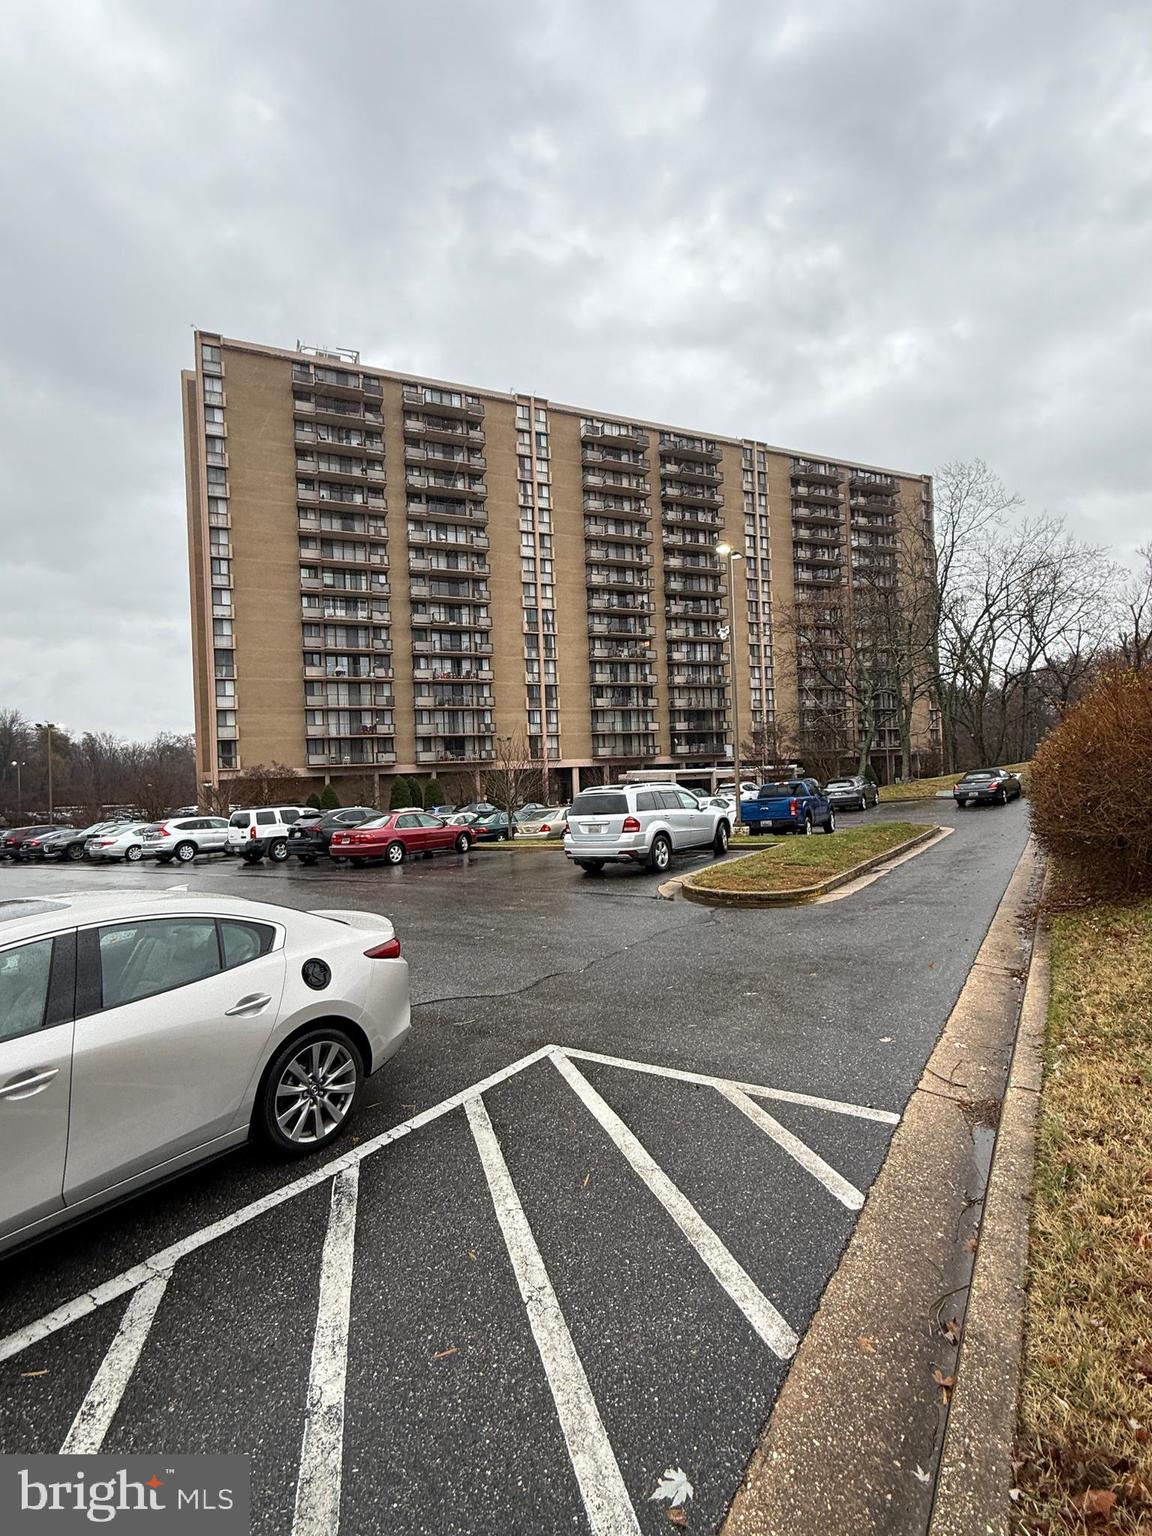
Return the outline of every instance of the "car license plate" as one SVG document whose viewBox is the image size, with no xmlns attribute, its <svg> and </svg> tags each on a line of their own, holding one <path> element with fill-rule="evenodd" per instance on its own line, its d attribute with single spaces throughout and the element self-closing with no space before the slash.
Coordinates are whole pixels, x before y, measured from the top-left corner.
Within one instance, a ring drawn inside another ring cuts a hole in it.
<svg viewBox="0 0 1152 1536">
<path fill-rule="evenodd" d="M 607 828 L 607 823 L 589 823 L 585 825 L 585 831 L 591 834 L 599 834 L 605 832 Z"/>
</svg>

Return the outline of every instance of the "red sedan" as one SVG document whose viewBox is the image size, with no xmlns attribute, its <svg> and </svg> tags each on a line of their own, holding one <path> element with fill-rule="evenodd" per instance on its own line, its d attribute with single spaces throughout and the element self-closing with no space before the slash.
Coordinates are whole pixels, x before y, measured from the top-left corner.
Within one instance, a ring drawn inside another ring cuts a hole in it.
<svg viewBox="0 0 1152 1536">
<path fill-rule="evenodd" d="M 332 836 L 329 851 L 334 860 L 383 859 L 390 864 L 401 864 L 406 856 L 429 855 L 435 852 L 467 852 L 473 844 L 474 834 L 470 828 L 450 825 L 443 817 L 423 812 L 408 811 L 392 813 L 367 822 L 353 830 L 338 832 Z"/>
</svg>

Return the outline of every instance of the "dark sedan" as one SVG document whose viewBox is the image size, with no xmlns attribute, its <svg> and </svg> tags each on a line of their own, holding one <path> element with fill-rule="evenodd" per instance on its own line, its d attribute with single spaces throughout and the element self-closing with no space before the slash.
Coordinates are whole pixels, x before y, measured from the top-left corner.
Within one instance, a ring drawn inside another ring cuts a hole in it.
<svg viewBox="0 0 1152 1536">
<path fill-rule="evenodd" d="M 303 865 L 314 865 L 319 858 L 330 854 L 332 838 L 335 834 L 355 828 L 384 814 L 378 808 L 348 807 L 327 812 L 318 818 L 306 820 L 302 818 L 290 828 L 287 844 L 289 855 L 297 857 Z"/>
<path fill-rule="evenodd" d="M 0 843 L 0 857 L 16 860 L 20 857 L 21 848 L 26 839 L 49 834 L 58 829 L 50 824 L 39 824 L 28 826 L 13 828 L 5 832 Z"/>
<path fill-rule="evenodd" d="M 958 807 L 963 807 L 970 803 L 991 803 L 1003 805 L 1011 799 L 1018 799 L 1022 793 L 1021 781 L 1017 775 L 1002 768 L 994 768 L 986 770 L 974 770 L 966 774 L 952 789 Z"/>
<path fill-rule="evenodd" d="M 878 786 L 864 776 L 855 775 L 830 780 L 825 787 L 826 796 L 836 809 L 853 809 L 864 811 L 870 806 L 875 807 L 878 802 Z"/>
</svg>

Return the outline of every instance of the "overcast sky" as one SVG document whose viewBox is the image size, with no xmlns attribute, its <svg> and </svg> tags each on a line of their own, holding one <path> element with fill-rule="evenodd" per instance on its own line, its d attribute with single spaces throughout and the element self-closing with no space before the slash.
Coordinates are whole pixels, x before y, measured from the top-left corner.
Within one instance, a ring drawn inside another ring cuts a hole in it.
<svg viewBox="0 0 1152 1536">
<path fill-rule="evenodd" d="M 1080 535 L 1127 550 L 1152 536 L 1149 466 L 1152 335 L 1152 37 L 1147 1 L 854 0 L 708 4 L 698 0 L 387 3 L 377 0 L 10 4 L 0 54 L 0 264 L 5 320 L 0 332 L 0 703 L 73 726 L 139 735 L 192 724 L 178 370 L 192 364 L 192 326 L 288 347 L 302 340 L 358 348 L 366 362 L 924 471 L 952 458 L 984 457 L 1033 509 L 1063 512 Z"/>
</svg>

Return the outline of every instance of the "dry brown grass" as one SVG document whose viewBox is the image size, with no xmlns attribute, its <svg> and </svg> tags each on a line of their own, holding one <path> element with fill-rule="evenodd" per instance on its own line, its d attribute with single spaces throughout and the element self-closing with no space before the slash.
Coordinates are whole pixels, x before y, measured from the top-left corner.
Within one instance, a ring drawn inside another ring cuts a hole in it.
<svg viewBox="0 0 1152 1536">
<path fill-rule="evenodd" d="M 926 829 L 923 823 L 875 823 L 830 835 L 790 836 L 755 839 L 764 847 L 762 852 L 703 871 L 690 882 L 697 888 L 730 891 L 767 892 L 803 889 L 845 871 L 870 858 L 886 852 Z"/>
<path fill-rule="evenodd" d="M 1152 901 L 1128 907 L 1069 906 L 1053 920 L 1052 981 L 1045 1082 L 1040 1109 L 1018 1444 L 1018 1531 L 1033 1536 L 1070 1532 L 1131 1533 L 1152 1531 L 1152 1158 Z"/>
</svg>

